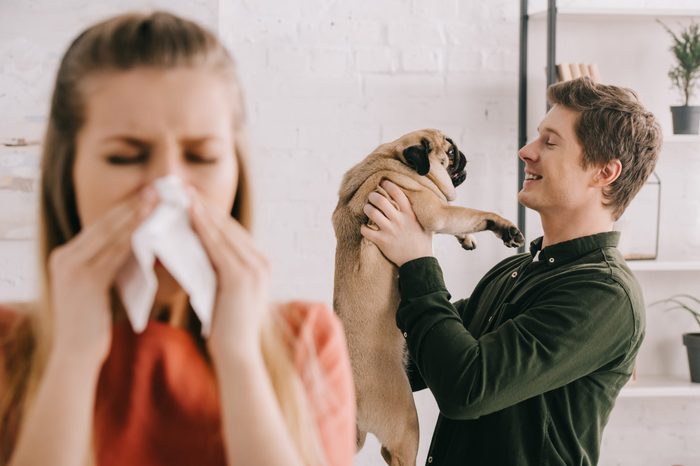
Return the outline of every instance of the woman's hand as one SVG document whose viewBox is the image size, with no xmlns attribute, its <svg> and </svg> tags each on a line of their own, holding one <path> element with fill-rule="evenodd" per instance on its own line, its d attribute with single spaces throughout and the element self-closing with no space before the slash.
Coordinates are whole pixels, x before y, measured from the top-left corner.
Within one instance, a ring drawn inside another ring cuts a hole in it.
<svg viewBox="0 0 700 466">
<path fill-rule="evenodd" d="M 142 192 L 132 196 L 114 207 L 95 223 L 86 227 L 71 240 L 51 252 L 48 262 L 50 300 L 53 322 L 53 347 L 33 402 L 24 417 L 10 465 L 49 464 L 55 466 L 70 466 L 83 464 L 90 447 L 97 384 L 100 368 L 110 349 L 111 337 L 111 313 L 109 293 L 118 271 L 130 254 L 130 241 L 133 232 L 156 204 L 157 196 L 153 189 L 147 188 Z"/>
<path fill-rule="evenodd" d="M 391 201 L 377 192 L 370 193 L 364 212 L 377 226 L 377 231 L 365 225 L 361 225 L 361 235 L 377 246 L 385 256 L 389 260 L 399 267 L 410 260 L 433 255 L 432 244 L 432 233 L 423 229 L 416 217 L 407 196 L 397 185 L 388 180 L 384 180 L 380 185 L 389 195 L 397 207 L 393 205 Z"/>
<path fill-rule="evenodd" d="M 147 187 L 139 193 L 134 194 L 111 209 L 97 222 L 84 228 L 71 240 L 53 250 L 48 258 L 49 285 L 53 319 L 54 337 L 52 353 L 62 357 L 66 355 L 74 362 L 87 360 L 99 367 L 109 352 L 111 341 L 111 306 L 109 294 L 119 270 L 127 260 L 131 251 L 131 237 L 133 232 L 153 209 L 157 202 L 157 195 L 152 187 Z"/>
<path fill-rule="evenodd" d="M 270 269 L 269 261 L 255 246 L 249 233 L 229 214 L 217 212 L 203 204 L 196 192 L 191 189 L 192 204 L 191 217 L 194 228 L 199 236 L 217 275 L 218 288 L 208 345 L 217 377 L 222 413 L 222 428 L 227 455 L 243 464 L 281 464 L 294 466 L 303 464 L 287 427 L 269 375 L 261 348 L 261 328 L 269 310 L 268 296 Z M 276 360 L 271 364 L 278 364 L 283 361 Z M 282 356 L 269 354 L 270 358 Z"/>
<path fill-rule="evenodd" d="M 257 249 L 249 232 L 227 213 L 216 212 L 203 203 L 195 191 L 191 188 L 190 192 L 192 199 L 191 218 L 196 232 L 200 238 L 217 276 L 218 284 L 210 336 L 208 342 L 209 348 L 214 358 L 226 358 L 244 355 L 251 351 L 259 352 L 261 324 L 268 311 L 269 297 L 270 266 L 266 257 Z"/>
</svg>

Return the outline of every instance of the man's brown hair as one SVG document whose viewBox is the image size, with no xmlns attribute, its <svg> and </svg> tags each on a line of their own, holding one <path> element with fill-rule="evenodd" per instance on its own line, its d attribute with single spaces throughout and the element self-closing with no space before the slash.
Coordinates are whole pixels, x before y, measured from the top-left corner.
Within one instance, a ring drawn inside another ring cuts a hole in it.
<svg viewBox="0 0 700 466">
<path fill-rule="evenodd" d="M 575 129 L 578 138 L 583 148 L 583 166 L 602 165 L 616 159 L 620 160 L 622 167 L 620 176 L 604 190 L 605 205 L 611 207 L 614 220 L 618 219 L 654 170 L 662 139 L 661 129 L 653 114 L 644 108 L 633 90 L 616 86 L 594 83 L 590 78 L 584 77 L 555 84 L 548 88 L 547 97 L 550 104 L 559 104 L 580 113 Z"/>
</svg>

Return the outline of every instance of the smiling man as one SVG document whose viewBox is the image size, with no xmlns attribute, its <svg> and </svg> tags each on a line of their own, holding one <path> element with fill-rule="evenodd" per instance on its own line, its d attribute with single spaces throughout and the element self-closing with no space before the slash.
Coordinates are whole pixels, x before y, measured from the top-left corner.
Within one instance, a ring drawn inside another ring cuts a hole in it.
<svg viewBox="0 0 700 466">
<path fill-rule="evenodd" d="M 526 179 L 518 196 L 520 202 L 539 213 L 545 234 L 531 243 L 530 253 L 516 255 L 500 262 L 479 282 L 469 298 L 451 304 L 439 265 L 432 255 L 432 234 L 423 231 L 402 191 L 389 183 L 382 184 L 397 206 L 382 197 L 368 214 L 380 229 L 376 231 L 363 227 L 362 234 L 376 244 L 398 268 L 401 300 L 396 322 L 406 337 L 410 358 L 408 373 L 414 391 L 429 387 L 441 409 L 427 460 L 430 465 L 596 465 L 599 456 L 602 433 L 619 391 L 629 379 L 644 332 L 644 306 L 640 287 L 616 247 L 620 236 L 612 227 L 654 169 L 661 142 L 661 131 L 654 117 L 640 103 L 633 90 L 598 84 L 584 78 L 550 86 L 547 97 L 553 106 L 538 127 L 539 136 L 518 152 L 525 165 Z"/>
</svg>

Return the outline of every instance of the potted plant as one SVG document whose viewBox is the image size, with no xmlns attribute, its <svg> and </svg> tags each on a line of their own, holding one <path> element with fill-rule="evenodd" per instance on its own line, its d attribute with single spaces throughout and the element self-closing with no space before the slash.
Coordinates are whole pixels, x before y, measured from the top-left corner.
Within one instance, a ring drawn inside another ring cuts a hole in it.
<svg viewBox="0 0 700 466">
<path fill-rule="evenodd" d="M 700 333 L 685 333 L 683 336 L 683 342 L 687 349 L 690 372 L 692 382 L 700 383 Z M 678 294 L 652 304 L 652 305 L 662 303 L 672 306 L 666 310 L 680 309 L 684 310 L 691 314 L 700 327 L 700 299 L 690 295 L 684 294 Z"/>
<path fill-rule="evenodd" d="M 668 73 L 672 86 L 680 92 L 683 102 L 683 106 L 671 106 L 674 134 L 697 134 L 700 126 L 700 106 L 690 106 L 689 102 L 694 93 L 700 77 L 700 25 L 694 22 L 684 28 L 677 34 L 659 20 L 658 21 L 672 37 L 673 43 L 670 49 L 675 59 L 675 63 Z"/>
</svg>

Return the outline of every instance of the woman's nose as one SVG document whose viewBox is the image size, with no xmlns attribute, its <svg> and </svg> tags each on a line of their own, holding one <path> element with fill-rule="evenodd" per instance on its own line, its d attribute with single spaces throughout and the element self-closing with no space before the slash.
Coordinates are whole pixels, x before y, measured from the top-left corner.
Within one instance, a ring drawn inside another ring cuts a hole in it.
<svg viewBox="0 0 700 466">
<path fill-rule="evenodd" d="M 187 174 L 184 160 L 180 148 L 173 144 L 169 144 L 164 147 L 158 148 L 153 152 L 148 172 L 149 183 L 159 178 L 174 175 L 180 177 L 184 182 Z"/>
</svg>

